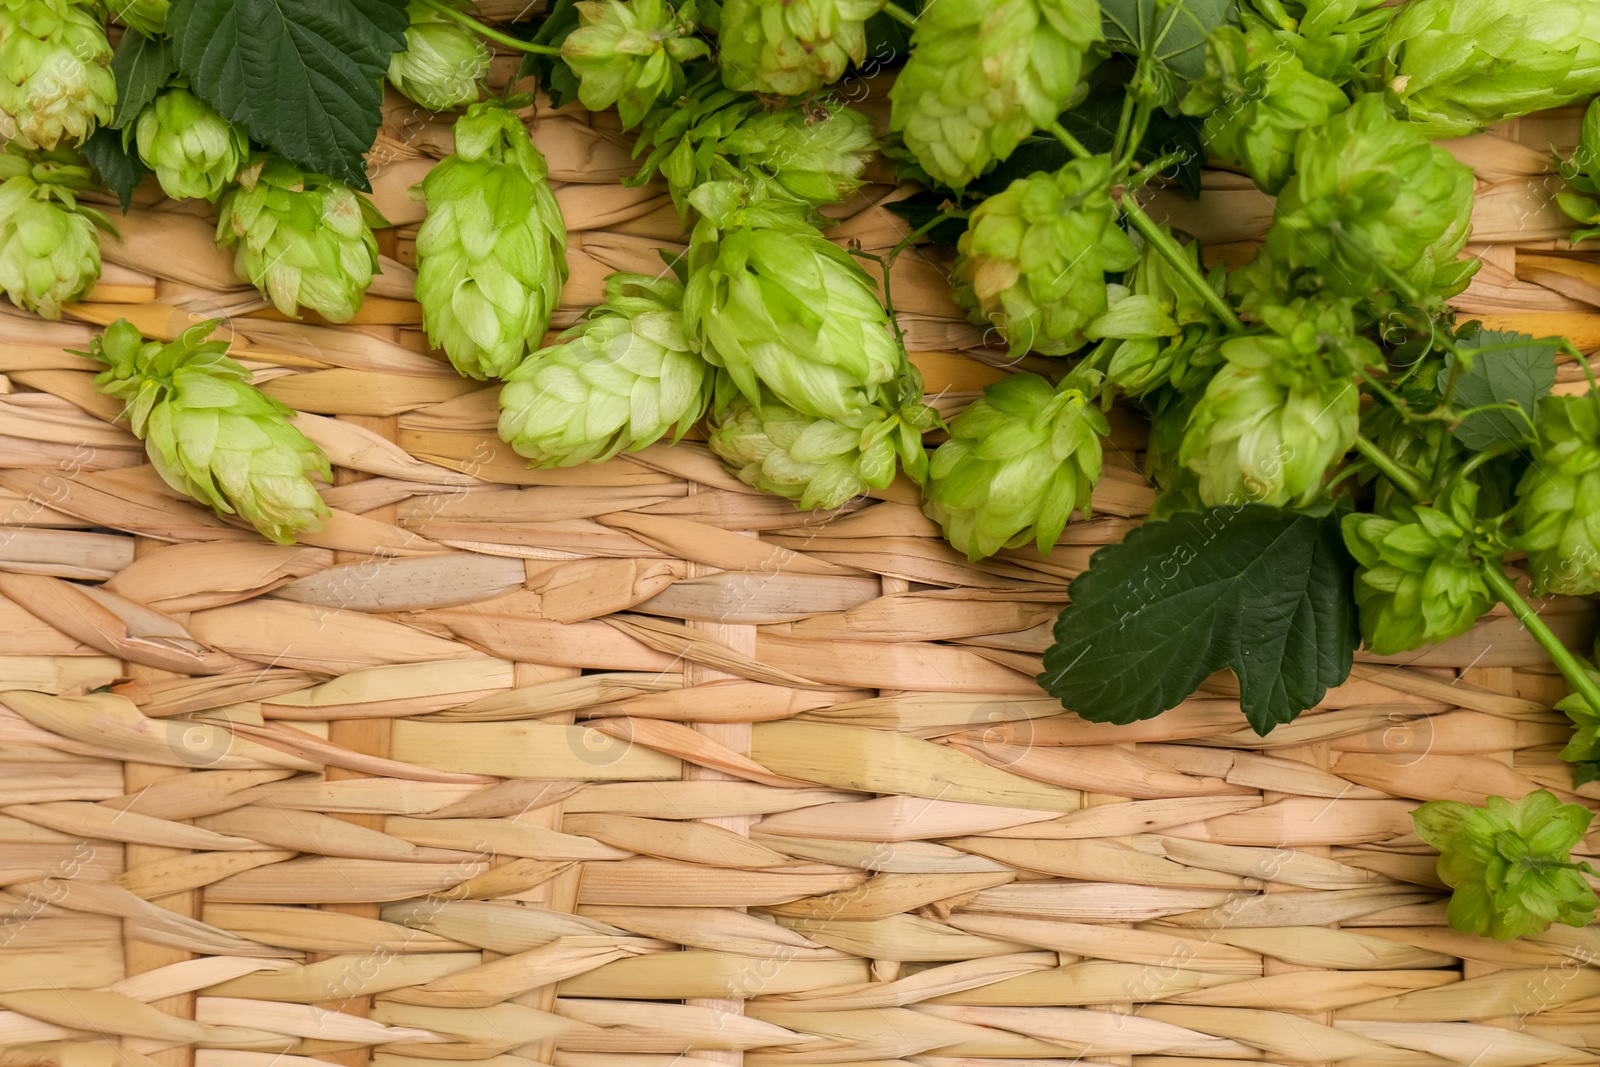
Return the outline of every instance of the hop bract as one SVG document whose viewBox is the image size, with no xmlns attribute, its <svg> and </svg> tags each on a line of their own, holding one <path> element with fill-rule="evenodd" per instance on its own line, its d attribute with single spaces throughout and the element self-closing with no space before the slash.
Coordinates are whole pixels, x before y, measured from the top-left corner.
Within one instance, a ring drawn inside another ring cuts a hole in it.
<svg viewBox="0 0 1600 1067">
<path fill-rule="evenodd" d="M 1181 104 L 1184 114 L 1204 118 L 1201 135 L 1214 154 L 1241 167 L 1267 193 L 1278 194 L 1293 169 L 1295 148 L 1302 131 L 1322 126 L 1332 115 L 1348 106 L 1347 96 L 1332 82 L 1307 71 L 1296 54 L 1263 25 L 1245 31 L 1224 25 L 1213 30 L 1208 45 L 1205 76 L 1191 85 Z"/>
<path fill-rule="evenodd" d="M 1469 233 L 1474 183 L 1472 171 L 1427 139 L 1417 126 L 1392 118 L 1378 95 L 1366 95 L 1321 128 L 1305 132 L 1298 144 L 1294 177 L 1285 186 L 1266 245 L 1267 252 L 1285 266 L 1318 271 L 1333 290 L 1357 297 L 1390 288 L 1397 274 L 1422 295 L 1442 299 L 1462 290 L 1477 266 L 1476 260 L 1456 261 Z"/>
<path fill-rule="evenodd" d="M 1103 36 L 1097 0 L 943 0 L 926 6 L 912 35 L 912 55 L 891 88 L 891 129 L 899 133 L 930 176 L 950 186 L 960 187 L 1008 156 L 1030 133 L 1055 121 L 1073 96 L 1086 50 Z"/>
<path fill-rule="evenodd" d="M 72 191 L 92 185 L 89 169 L 63 158 L 74 154 L 67 151 L 42 155 L 25 153 L 14 143 L 0 159 L 0 272 L 0 288 L 17 305 L 51 319 L 60 319 L 62 305 L 76 300 L 92 288 L 102 272 L 97 228 L 111 230 L 108 220 L 98 211 L 78 204 Z"/>
<path fill-rule="evenodd" d="M 53 149 L 62 144 L 81 145 L 97 126 L 111 123 L 116 95 L 115 79 L 109 68 L 113 52 L 98 19 L 83 5 L 67 0 L 0 0 L 0 140 L 13 140 L 28 149 Z"/>
<path fill-rule="evenodd" d="M 1514 515 L 1521 532 L 1515 543 L 1528 552 L 1528 560 L 1540 590 L 1574 596 L 1600 592 L 1600 411 L 1596 394 L 1577 396 L 1549 396 L 1539 402 L 1537 457 L 1518 484 Z"/>
<path fill-rule="evenodd" d="M 1225 363 L 1211 380 L 1188 421 L 1178 460 L 1198 477 L 1199 497 L 1208 507 L 1257 501 L 1274 506 L 1305 506 L 1321 493 L 1325 472 L 1353 446 L 1359 423 L 1359 398 L 1353 371 L 1382 360 L 1376 346 L 1355 334 L 1352 312 L 1346 303 L 1297 301 L 1293 306 L 1267 308 L 1261 313 L 1271 335 L 1232 337 L 1220 346 Z"/>
<path fill-rule="evenodd" d="M 502 107 L 487 103 L 473 105 L 456 124 L 456 152 L 431 170 L 419 187 L 429 210 L 417 236 L 417 293 L 430 343 L 442 349 L 461 374 L 478 379 L 504 376 L 541 342 L 567 276 L 564 221 L 546 179 L 547 166 L 516 116 Z"/>
<path fill-rule="evenodd" d="M 1221 356 L 1216 345 L 1207 342 L 1220 338 L 1221 329 L 1207 303 L 1149 243 L 1142 245 L 1137 263 L 1125 274 L 1123 285 L 1107 288 L 1113 300 L 1106 313 L 1090 323 L 1086 332 L 1093 338 L 1118 338 L 1106 367 L 1106 380 L 1131 396 L 1141 396 L 1168 385 L 1187 392 L 1202 385 Z M 1180 245 L 1198 274 L 1204 275 L 1196 242 Z M 1224 293 L 1225 279 L 1220 266 L 1207 281 L 1219 296 Z"/>
<path fill-rule="evenodd" d="M 1102 157 L 1070 161 L 1054 174 L 1038 174 L 1013 182 L 1006 190 L 979 203 L 958 243 L 959 256 L 952 277 L 957 302 L 967 309 L 973 322 L 998 326 L 1015 355 L 1031 350 L 1051 356 L 1073 352 L 1085 343 L 1084 327 L 1107 310 L 1106 272 L 1129 269 L 1139 257 L 1131 241 L 1117 224 L 1118 210 L 1109 193 L 1110 163 Z"/>
<path fill-rule="evenodd" d="M 674 278 L 618 273 L 606 279 L 606 301 L 591 312 L 587 320 L 562 334 L 559 343 L 534 353 L 508 374 L 500 393 L 500 435 L 534 466 L 557 467 L 604 460 L 624 450 L 638 450 L 670 434 L 674 443 L 704 412 L 710 399 L 711 369 L 689 346 L 681 315 L 682 287 Z"/>
<path fill-rule="evenodd" d="M 581 0 L 575 5 L 581 24 L 563 41 L 560 53 L 580 80 L 579 97 L 585 107 L 596 112 L 617 105 L 624 129 L 638 125 L 658 100 L 670 99 L 682 92 L 685 82 L 682 64 L 709 53 L 709 45 L 694 36 L 695 2 L 689 0 L 675 11 L 669 0 Z"/>
<path fill-rule="evenodd" d="M 1364 646 L 1377 655 L 1397 654 L 1465 633 L 1495 603 L 1475 557 L 1484 547 L 1476 530 L 1477 487 L 1464 479 L 1453 487 L 1448 497 L 1433 506 L 1393 505 L 1389 516 L 1352 512 L 1341 521 L 1346 545 L 1358 563 L 1355 591 Z"/>
<path fill-rule="evenodd" d="M 226 355 L 228 342 L 205 340 L 220 320 L 210 320 L 188 328 L 173 343 L 146 342 L 133 324 L 121 319 L 95 340 L 89 354 L 109 365 L 95 380 L 103 391 L 126 402 L 124 412 L 134 433 L 144 441 L 151 462 L 167 484 L 224 514 L 237 514 L 274 542 L 291 543 L 298 532 L 317 528 L 328 511 L 309 475 L 315 472 L 326 482 L 332 476 L 326 457 L 289 422 L 292 411 L 250 385 L 250 372 Z"/>
<path fill-rule="evenodd" d="M 763 392 L 760 402 L 751 402 L 724 375 L 711 419 L 708 444 L 747 485 L 796 501 L 804 509 L 832 509 L 891 482 L 902 465 L 913 481 L 925 481 L 928 463 L 920 436 L 937 421 L 933 411 L 921 403 L 922 378 L 910 367 L 902 385 L 902 401 L 894 410 L 874 408 L 863 418 L 840 421 L 806 415 Z"/>
<path fill-rule="evenodd" d="M 223 119 L 211 106 L 181 87 L 166 88 L 140 115 L 133 129 L 140 158 L 154 171 L 159 183 L 168 197 L 215 199 L 233 178 L 250 152 L 246 132 Z"/>
<path fill-rule="evenodd" d="M 442 111 L 477 102 L 480 93 L 479 84 L 489 71 L 493 53 L 478 35 L 446 15 L 413 0 L 407 6 L 409 25 L 405 32 L 405 48 L 391 55 L 387 78 L 399 92 L 429 110 Z"/>
<path fill-rule="evenodd" d="M 684 315 L 692 338 L 710 363 L 723 368 L 748 401 L 761 404 L 763 384 L 782 403 L 812 417 L 855 423 L 889 402 L 887 386 L 903 373 L 905 361 L 868 275 L 848 254 L 811 229 L 745 226 L 714 240 L 700 240 L 691 251 L 691 271 L 684 299 Z"/>
<path fill-rule="evenodd" d="M 1074 371 L 1058 387 L 1032 373 L 1014 374 L 985 388 L 984 395 L 950 423 L 950 438 L 935 451 L 930 464 L 924 511 L 942 526 L 947 540 L 974 561 L 1033 541 L 1041 553 L 1050 552 L 1075 509 L 1090 514 L 1091 494 L 1103 468 L 1100 437 L 1110 432 L 1105 416 L 1093 402 L 1099 383 L 1093 372 Z"/>
<path fill-rule="evenodd" d="M 1600 7 L 1580 0 L 1489 0 L 1476 3 L 1457 3 L 1452 0 L 1419 0 L 1402 6 L 1382 39 L 1387 56 L 1384 79 L 1405 113 L 1424 135 L 1436 138 L 1466 135 L 1493 123 L 1586 98 L 1600 92 Z"/>
<path fill-rule="evenodd" d="M 723 83 L 730 89 L 800 97 L 840 78 L 850 63 L 862 64 L 866 55 L 865 21 L 882 9 L 885 0 L 723 0 L 718 37 Z"/>
<path fill-rule="evenodd" d="M 1557 922 L 1580 928 L 1593 921 L 1599 901 L 1584 877 L 1584 872 L 1594 873 L 1587 863 L 1571 861 L 1571 850 L 1582 841 L 1594 814 L 1581 804 L 1562 804 L 1556 796 L 1542 788 L 1514 803 L 1500 796 L 1488 796 L 1483 809 L 1457 801 L 1429 801 L 1412 812 L 1416 834 L 1439 851 L 1438 876 L 1454 890 L 1446 913 L 1451 928 L 1504 940 L 1541 933 Z"/>
</svg>

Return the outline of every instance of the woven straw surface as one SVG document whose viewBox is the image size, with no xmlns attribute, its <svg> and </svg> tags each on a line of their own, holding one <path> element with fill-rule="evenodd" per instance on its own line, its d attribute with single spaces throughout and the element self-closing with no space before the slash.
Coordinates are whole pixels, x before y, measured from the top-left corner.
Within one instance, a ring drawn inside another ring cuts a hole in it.
<svg viewBox="0 0 1600 1067">
<path fill-rule="evenodd" d="M 1507 945 L 1449 931 L 1432 854 L 1409 830 L 1416 801 L 1573 790 L 1558 751 L 1570 729 L 1548 706 L 1563 690 L 1528 635 L 1497 613 L 1467 636 L 1397 662 L 1365 659 L 1323 706 L 1259 739 L 1241 719 L 1225 676 L 1167 715 L 1132 727 L 1093 726 L 1063 713 L 1032 681 L 1068 580 L 1149 506 L 1137 420 L 1118 417 L 1094 511 L 1048 558 L 1020 550 L 972 565 L 940 541 L 906 484 L 823 516 L 747 490 L 693 440 L 574 470 L 531 472 L 493 436 L 494 394 L 425 353 L 407 266 L 420 208 L 405 192 L 449 146 L 449 125 L 394 101 L 374 160 L 387 269 L 354 325 L 284 321 L 238 284 L 198 212 L 147 196 L 125 221 L 102 284 L 65 324 L 0 315 L 0 1048 L 0 1063 L 262 1067 L 332 1062 L 397 1067 L 452 1061 L 594 1067 L 1095 1063 L 1171 1067 L 1240 1061 L 1401 1067 L 1593 1064 L 1600 1041 L 1600 935 L 1566 928 Z M 274 547 L 165 490 L 76 355 L 96 325 L 127 316 L 154 337 L 220 313 L 244 362 L 336 463 L 332 522 L 298 547 Z M 1500 326 L 1566 334 L 1600 348 L 1600 265 L 1567 255 L 1548 148 L 1575 139 L 1571 113 L 1536 117 L 1451 147 L 1479 171 L 1482 273 L 1460 304 Z M 558 326 L 598 300 L 608 270 L 654 270 L 682 229 L 662 189 L 617 185 L 634 167 L 609 115 L 529 112 L 571 231 L 571 273 Z M 937 251 L 902 256 L 892 287 L 917 362 L 947 415 L 1005 371 L 950 302 Z M 1218 172 L 1202 207 L 1164 198 L 1155 208 L 1236 257 L 1270 220 L 1270 201 Z M 882 252 L 905 231 L 880 183 L 846 208 L 833 237 Z M 1591 605 L 1561 600 L 1541 606 L 1559 633 L 1586 643 Z"/>
</svg>

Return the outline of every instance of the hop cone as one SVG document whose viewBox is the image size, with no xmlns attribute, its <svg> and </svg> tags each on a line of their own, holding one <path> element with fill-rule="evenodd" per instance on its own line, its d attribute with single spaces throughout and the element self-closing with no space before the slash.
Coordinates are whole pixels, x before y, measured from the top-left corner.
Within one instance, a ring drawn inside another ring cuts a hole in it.
<svg viewBox="0 0 1600 1067">
<path fill-rule="evenodd" d="M 94 341 L 90 354 L 109 366 L 95 381 L 104 392 L 123 400 L 133 432 L 144 441 L 152 464 L 167 484 L 222 513 L 239 515 L 271 540 L 289 544 L 300 531 L 317 528 L 328 512 L 308 474 L 315 473 L 328 481 L 332 474 L 325 456 L 288 421 L 293 412 L 249 384 L 250 372 L 226 356 L 227 342 L 205 340 L 220 320 L 211 320 L 186 329 L 173 343 L 145 342 L 137 328 L 121 319 Z"/>
<path fill-rule="evenodd" d="M 388 80 L 401 93 L 423 107 L 433 111 L 444 111 L 475 102 L 480 96 L 479 84 L 489 71 L 492 54 L 479 35 L 440 12 L 412 0 L 407 6 L 409 24 L 405 32 L 405 48 L 391 55 L 387 74 Z"/>
<path fill-rule="evenodd" d="M 1556 194 L 1557 203 L 1566 214 L 1585 227 L 1573 233 L 1570 241 L 1575 245 L 1584 240 L 1600 236 L 1600 187 L 1600 99 L 1591 102 L 1585 113 L 1580 144 L 1572 157 L 1560 162 L 1559 173 L 1569 190 Z"/>
<path fill-rule="evenodd" d="M 1247 12 L 1242 20 L 1247 28 L 1256 25 L 1268 26 L 1279 44 L 1294 55 L 1309 73 L 1341 85 L 1370 79 L 1382 61 L 1381 49 L 1372 46 L 1389 25 L 1396 8 L 1383 6 L 1385 0 L 1308 0 L 1304 4 L 1293 0 L 1248 0 L 1256 19 Z"/>
<path fill-rule="evenodd" d="M 1105 416 L 1093 402 L 1099 383 L 1091 373 L 1076 371 L 1056 387 L 1038 375 L 1022 372 L 985 387 L 984 394 L 951 423 L 949 440 L 937 448 L 930 465 L 924 512 L 942 525 L 946 539 L 974 561 L 1032 541 L 1045 554 L 1055 545 L 1075 508 L 1089 515 L 1091 494 L 1103 468 L 1100 436 L 1110 432 Z"/>
<path fill-rule="evenodd" d="M 442 348 L 460 373 L 476 379 L 505 376 L 543 338 L 567 275 L 564 221 L 545 178 L 548 168 L 516 116 L 494 104 L 475 104 L 456 122 L 456 152 L 431 170 L 419 187 L 429 209 L 417 237 L 417 294 L 431 345 Z"/>
<path fill-rule="evenodd" d="M 561 47 L 562 56 L 580 80 L 578 96 L 586 108 L 596 111 L 617 105 L 625 130 L 639 124 L 659 100 L 677 97 L 686 85 L 682 64 L 709 53 L 709 45 L 694 36 L 695 2 L 688 0 L 675 12 L 669 0 L 581 0 L 576 6 L 581 25 L 567 36 Z"/>
<path fill-rule="evenodd" d="M 1241 167 L 1266 192 L 1277 195 L 1293 170 L 1295 148 L 1302 130 L 1320 128 L 1334 114 L 1349 106 L 1345 94 L 1332 82 L 1307 71 L 1299 58 L 1265 27 L 1257 25 L 1245 32 L 1226 25 L 1215 28 L 1209 40 L 1205 76 L 1191 85 L 1180 106 L 1185 115 L 1203 117 L 1202 136 L 1214 155 Z"/>
<path fill-rule="evenodd" d="M 1143 244 L 1136 264 L 1124 276 L 1124 285 L 1110 287 L 1111 295 L 1126 294 L 1088 327 L 1089 336 L 1119 339 L 1106 366 L 1107 381 L 1131 396 L 1142 396 L 1166 385 L 1188 392 L 1202 385 L 1220 356 L 1216 345 L 1206 343 L 1220 337 L 1221 329 L 1207 304 L 1150 243 Z M 1197 273 L 1203 274 L 1197 243 L 1181 245 Z M 1220 296 L 1226 283 L 1219 267 L 1209 281 Z"/>
<path fill-rule="evenodd" d="M 169 0 L 109 0 L 107 5 L 115 18 L 126 26 L 150 38 L 160 37 L 165 31 L 167 14 L 170 5 Z"/>
<path fill-rule="evenodd" d="M 1039 173 L 1012 183 L 1006 190 L 981 202 L 973 211 L 958 245 L 959 256 L 952 274 L 956 300 L 976 323 L 999 326 L 1014 355 L 1031 350 L 1051 356 L 1073 352 L 1085 343 L 1084 327 L 1107 310 L 1106 272 L 1127 270 L 1138 257 L 1130 238 L 1117 226 L 1118 209 L 1109 194 L 1110 164 L 1104 157 L 1070 161 L 1054 174 Z"/>
<path fill-rule="evenodd" d="M 1052 124 L 1073 96 L 1087 48 L 1103 37 L 1097 0 L 940 0 L 925 7 L 912 37 L 913 54 L 891 88 L 891 130 L 901 133 L 906 145 L 935 180 L 959 188 L 1007 156 L 1036 129 Z"/>
<path fill-rule="evenodd" d="M 1429 801 L 1411 813 L 1418 836 L 1440 851 L 1437 875 L 1454 890 L 1446 913 L 1451 928 L 1504 940 L 1543 933 L 1554 921 L 1579 928 L 1591 924 L 1600 901 L 1583 875 L 1594 871 L 1586 862 L 1573 862 L 1570 851 L 1581 842 L 1594 816 L 1583 804 L 1562 804 L 1555 795 L 1541 788 L 1514 803 L 1500 796 L 1488 796 L 1483 809 L 1457 801 Z"/>
<path fill-rule="evenodd" d="M 1579 396 L 1550 396 L 1540 401 L 1538 413 L 1538 461 L 1528 468 L 1517 488 L 1515 516 L 1521 532 L 1516 544 L 1525 550 L 1540 589 L 1571 596 L 1600 592 L 1600 421 L 1599 398 L 1593 393 Z"/>
<path fill-rule="evenodd" d="M 1321 493 L 1325 472 L 1352 448 L 1359 426 L 1359 395 L 1354 383 L 1355 368 L 1380 362 L 1383 357 L 1372 343 L 1356 336 L 1349 305 L 1329 302 L 1314 305 L 1303 301 L 1289 307 L 1268 308 L 1261 314 L 1272 334 L 1231 338 L 1220 346 L 1225 363 L 1211 380 L 1188 421 L 1178 460 L 1198 477 L 1199 498 L 1209 507 L 1257 501 L 1274 506 L 1307 506 Z"/>
<path fill-rule="evenodd" d="M 1315 270 L 1336 290 L 1356 297 L 1388 288 L 1392 274 L 1403 275 L 1419 292 L 1447 298 L 1465 287 L 1477 262 L 1455 260 L 1469 233 L 1474 183 L 1472 171 L 1427 139 L 1416 125 L 1393 119 L 1378 95 L 1367 95 L 1318 130 L 1308 131 L 1297 146 L 1295 175 L 1284 188 L 1266 246 L 1268 253 L 1288 267 Z"/>
<path fill-rule="evenodd" d="M 698 238 L 691 252 L 692 267 L 684 299 L 684 315 L 693 341 L 711 364 L 723 368 L 750 402 L 761 405 L 763 384 L 780 402 L 806 415 L 849 423 L 869 417 L 873 407 L 887 404 L 887 386 L 903 372 L 905 361 L 868 275 L 845 252 L 813 230 L 743 226 L 714 242 Z"/>
<path fill-rule="evenodd" d="M 0 288 L 17 305 L 51 319 L 60 319 L 62 305 L 83 296 L 97 282 L 102 268 L 96 228 L 110 230 L 110 223 L 98 211 L 78 205 L 71 190 L 91 185 L 89 169 L 64 161 L 65 151 L 28 158 L 14 142 L 0 159 L 0 240 Z"/>
<path fill-rule="evenodd" d="M 141 113 L 132 131 L 135 135 L 140 158 L 154 171 L 162 189 L 170 197 L 215 199 L 238 171 L 250 151 L 246 132 L 223 119 L 209 105 L 180 86 L 166 89 Z"/>
<path fill-rule="evenodd" d="M 884 0 L 723 0 L 718 38 L 723 83 L 730 89 L 788 96 L 804 96 L 841 77 L 850 63 L 862 64 L 866 55 L 865 21 L 884 7 Z"/>
<path fill-rule="evenodd" d="M 1355 591 L 1364 646 L 1378 656 L 1400 653 L 1464 633 L 1495 603 L 1474 556 L 1483 546 L 1476 530 L 1477 486 L 1462 479 L 1437 506 L 1394 505 L 1389 516 L 1351 512 L 1342 521 L 1345 544 L 1358 563 Z"/>
<path fill-rule="evenodd" d="M 559 343 L 536 352 L 508 374 L 500 393 L 500 435 L 534 466 L 557 467 L 605 460 L 623 450 L 638 450 L 670 434 L 674 443 L 704 413 L 710 398 L 710 369 L 686 340 L 681 311 L 682 287 L 674 278 L 618 273 L 606 279 L 606 299 L 584 322 L 562 334 Z"/>
<path fill-rule="evenodd" d="M 109 67 L 113 53 L 98 20 L 83 6 L 68 0 L 0 0 L 0 140 L 14 140 L 29 149 L 53 149 L 64 142 L 80 146 L 96 127 L 111 122 L 117 87 Z"/>
<path fill-rule="evenodd" d="M 890 483 L 901 464 L 913 481 L 925 481 L 928 462 L 920 436 L 937 422 L 933 411 L 921 403 L 922 381 L 913 367 L 900 382 L 902 401 L 894 410 L 874 408 L 864 418 L 841 421 L 805 415 L 764 392 L 758 402 L 748 400 L 725 375 L 719 378 L 719 397 L 711 417 L 708 444 L 747 485 L 796 501 L 803 509 L 832 509 Z"/>
<path fill-rule="evenodd" d="M 1404 112 L 1426 137 L 1462 136 L 1496 122 L 1579 100 L 1600 93 L 1600 6 L 1585 0 L 1480 0 L 1469 4 L 1452 0 L 1416 0 L 1401 7 L 1382 40 L 1388 58 L 1384 77 Z"/>
</svg>

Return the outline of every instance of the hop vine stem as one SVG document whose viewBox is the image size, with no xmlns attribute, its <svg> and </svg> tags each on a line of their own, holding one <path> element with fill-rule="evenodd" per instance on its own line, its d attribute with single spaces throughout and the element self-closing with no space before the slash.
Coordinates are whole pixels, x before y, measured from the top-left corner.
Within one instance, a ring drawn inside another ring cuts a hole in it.
<svg viewBox="0 0 1600 1067">
<path fill-rule="evenodd" d="M 467 27 L 485 38 L 514 49 L 535 54 L 558 56 L 561 51 L 558 46 L 542 45 L 522 40 L 487 26 L 463 12 L 440 0 L 418 0 L 420 5 L 445 16 Z"/>
<path fill-rule="evenodd" d="M 915 28 L 919 19 L 905 9 L 893 3 L 887 3 L 884 8 L 884 12 L 893 20 L 906 27 Z"/>
<path fill-rule="evenodd" d="M 1600 710 L 1600 689 L 1585 669 L 1583 664 L 1559 639 L 1529 603 L 1521 596 L 1499 562 L 1495 560 L 1485 560 L 1482 564 L 1482 572 L 1489 587 L 1531 634 L 1576 693 L 1593 709 Z"/>
</svg>

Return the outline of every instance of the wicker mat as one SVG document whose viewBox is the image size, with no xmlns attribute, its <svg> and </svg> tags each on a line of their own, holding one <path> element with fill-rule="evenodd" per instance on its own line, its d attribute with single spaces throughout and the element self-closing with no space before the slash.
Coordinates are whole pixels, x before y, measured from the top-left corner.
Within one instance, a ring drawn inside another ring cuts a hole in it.
<svg viewBox="0 0 1600 1067">
<path fill-rule="evenodd" d="M 595 1067 L 1101 1063 L 1161 1067 L 1237 1062 L 1405 1067 L 1594 1064 L 1600 1038 L 1600 934 L 1564 927 L 1509 945 L 1449 931 L 1432 852 L 1411 833 L 1408 811 L 1420 800 L 1574 791 L 1558 752 L 1571 727 L 1547 706 L 1564 692 L 1533 641 L 1506 615 L 1402 662 L 1365 659 L 1323 706 L 1259 739 L 1244 725 L 1225 676 L 1164 717 L 1125 728 L 1085 724 L 1033 683 L 1068 581 L 1149 507 L 1137 419 L 1118 416 L 1092 520 L 1074 524 L 1049 558 L 1018 549 L 974 565 L 942 543 L 907 484 L 820 516 L 750 491 L 693 440 L 574 470 L 530 471 L 494 437 L 495 395 L 425 353 L 408 265 L 421 206 L 405 193 L 449 147 L 450 126 L 394 102 L 375 160 L 386 269 L 356 323 L 338 328 L 277 317 L 235 278 L 194 206 L 146 199 L 124 220 L 102 283 L 66 324 L 0 316 L 0 1064 L 410 1067 L 443 1061 Z M 297 547 L 274 547 L 168 492 L 91 383 L 87 326 L 127 317 L 154 337 L 221 314 L 240 357 L 338 466 L 329 525 Z M 1600 344 L 1600 264 L 1567 254 L 1549 147 L 1576 140 L 1576 114 L 1540 115 L 1450 147 L 1479 171 L 1482 272 L 1460 304 L 1492 324 Z M 634 167 L 609 115 L 529 113 L 571 231 L 571 270 L 558 327 L 598 300 L 607 271 L 660 269 L 655 249 L 681 241 L 681 222 L 661 188 L 617 185 Z M 1005 362 L 950 304 L 940 252 L 922 248 L 896 265 L 893 289 L 915 359 L 946 414 L 965 405 Z M 1203 209 L 1170 195 L 1156 206 L 1233 258 L 1264 230 L 1272 205 L 1232 175 L 1211 173 Z M 907 228 L 882 205 L 905 192 L 870 184 L 830 235 L 881 252 Z M 1592 605 L 1567 599 L 1542 605 L 1558 632 L 1578 643 L 1593 636 Z"/>
</svg>

